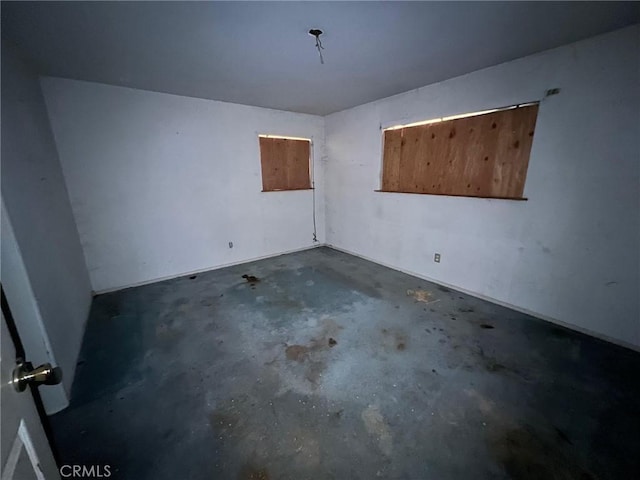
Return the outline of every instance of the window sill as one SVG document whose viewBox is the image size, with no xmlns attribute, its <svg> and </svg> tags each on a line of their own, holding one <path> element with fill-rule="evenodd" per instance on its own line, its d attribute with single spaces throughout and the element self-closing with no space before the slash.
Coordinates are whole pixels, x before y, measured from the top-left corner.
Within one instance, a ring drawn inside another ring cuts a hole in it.
<svg viewBox="0 0 640 480">
<path fill-rule="evenodd" d="M 300 191 L 310 191 L 315 189 L 313 188 L 301 188 L 297 189 L 291 189 L 271 190 L 263 190 L 260 192 L 265 193 L 276 193 L 281 192 Z"/>
<path fill-rule="evenodd" d="M 431 193 L 411 192 L 394 191 L 374 190 L 374 192 L 379 193 L 404 194 L 424 195 L 435 196 L 459 197 L 468 198 L 492 199 L 499 200 L 524 201 L 528 201 L 528 198 L 524 197 L 506 197 L 486 196 L 472 195 L 450 194 Z"/>
</svg>

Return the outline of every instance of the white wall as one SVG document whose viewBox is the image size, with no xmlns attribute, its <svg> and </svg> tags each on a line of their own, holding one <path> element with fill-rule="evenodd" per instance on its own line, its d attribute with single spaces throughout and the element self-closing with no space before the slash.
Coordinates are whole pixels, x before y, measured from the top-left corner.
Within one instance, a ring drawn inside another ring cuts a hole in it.
<svg viewBox="0 0 640 480">
<path fill-rule="evenodd" d="M 1 181 L 3 209 L 2 214 L 2 282 L 30 361 L 36 362 L 51 361 L 63 368 L 63 392 L 55 392 L 55 387 L 41 388 L 46 410 L 51 413 L 64 407 L 70 391 L 85 325 L 91 302 L 91 289 L 79 239 L 37 75 L 31 66 L 12 48 L 2 42 L 2 158 Z"/>
<path fill-rule="evenodd" d="M 45 78 L 41 80 L 60 157 L 94 290 L 100 292 L 312 246 L 313 220 L 312 191 L 261 193 L 261 179 L 258 134 L 263 133 L 312 138 L 315 163 L 316 208 L 319 242 L 324 242 L 324 213 L 321 163 L 324 146 L 323 118 L 319 117 L 57 78 Z"/>
<path fill-rule="evenodd" d="M 640 346 L 639 270 L 640 126 L 640 27 L 636 26 L 476 72 L 328 116 L 326 120 L 326 197 L 327 243 L 378 262 L 447 284 L 623 343 Z M 548 88 L 561 88 L 562 92 L 541 102 L 525 190 L 527 202 L 373 192 L 380 187 L 381 127 L 541 99 Z M 442 263 L 433 263 L 433 253 L 442 253 Z"/>
</svg>

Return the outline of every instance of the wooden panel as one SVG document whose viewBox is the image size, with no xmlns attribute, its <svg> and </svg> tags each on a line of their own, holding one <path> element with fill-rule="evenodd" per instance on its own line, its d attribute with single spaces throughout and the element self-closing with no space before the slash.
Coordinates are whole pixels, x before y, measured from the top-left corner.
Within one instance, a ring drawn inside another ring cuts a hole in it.
<svg viewBox="0 0 640 480">
<path fill-rule="evenodd" d="M 310 142 L 298 140 L 286 140 L 287 144 L 286 148 L 287 176 L 288 180 L 287 187 L 290 190 L 311 188 L 309 171 L 310 151 Z"/>
<path fill-rule="evenodd" d="M 288 139 L 259 137 L 263 187 L 263 191 L 295 190 L 311 188 L 309 172 L 310 154 L 310 142 L 305 140 L 294 140 Z"/>
<path fill-rule="evenodd" d="M 537 115 L 538 105 L 532 105 L 487 114 L 385 132 L 382 187 L 383 191 L 500 198 L 522 198 Z M 397 149 L 398 138 L 401 145 L 399 159 Z"/>
<path fill-rule="evenodd" d="M 399 183 L 401 145 L 403 129 L 396 130 L 388 130 L 384 132 L 383 160 L 382 185 L 382 189 L 388 191 L 398 191 Z"/>
<path fill-rule="evenodd" d="M 419 188 L 416 175 L 419 165 L 424 155 L 422 141 L 422 128 L 418 127 L 411 129 L 403 129 L 401 145 L 400 170 L 399 175 L 399 184 L 406 192 L 417 193 Z"/>
<path fill-rule="evenodd" d="M 259 137 L 261 160 L 263 191 L 270 191 L 280 189 L 286 185 L 286 176 L 283 182 L 283 177 L 285 173 L 282 169 L 282 165 L 281 161 L 283 150 L 283 143 L 277 139 Z"/>
</svg>

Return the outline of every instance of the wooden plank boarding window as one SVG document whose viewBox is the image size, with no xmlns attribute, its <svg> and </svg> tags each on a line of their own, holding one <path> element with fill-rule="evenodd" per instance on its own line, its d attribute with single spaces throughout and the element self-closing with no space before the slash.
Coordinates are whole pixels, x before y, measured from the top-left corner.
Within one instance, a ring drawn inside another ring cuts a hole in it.
<svg viewBox="0 0 640 480">
<path fill-rule="evenodd" d="M 306 139 L 288 138 L 259 135 L 262 174 L 263 192 L 311 189 L 310 168 L 310 140 Z"/>
<path fill-rule="evenodd" d="M 535 103 L 467 116 L 458 116 L 451 119 L 447 118 L 413 126 L 395 127 L 384 130 L 384 139 L 382 177 L 382 192 L 394 192 L 513 199 L 522 199 L 539 104 Z"/>
</svg>

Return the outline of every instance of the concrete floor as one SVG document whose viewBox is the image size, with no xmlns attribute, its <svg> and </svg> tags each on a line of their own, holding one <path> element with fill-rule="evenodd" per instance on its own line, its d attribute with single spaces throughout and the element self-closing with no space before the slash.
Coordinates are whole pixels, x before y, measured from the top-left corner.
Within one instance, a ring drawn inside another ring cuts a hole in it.
<svg viewBox="0 0 640 480">
<path fill-rule="evenodd" d="M 78 365 L 71 406 L 51 419 L 63 463 L 110 464 L 113 479 L 421 479 L 640 479 L 640 358 L 639 354 L 325 247 L 95 297 Z M 243 273 L 260 278 L 253 286 L 242 277 Z"/>
</svg>

